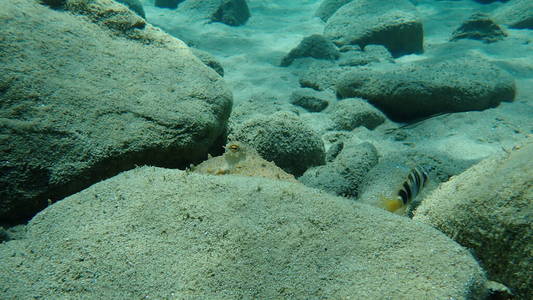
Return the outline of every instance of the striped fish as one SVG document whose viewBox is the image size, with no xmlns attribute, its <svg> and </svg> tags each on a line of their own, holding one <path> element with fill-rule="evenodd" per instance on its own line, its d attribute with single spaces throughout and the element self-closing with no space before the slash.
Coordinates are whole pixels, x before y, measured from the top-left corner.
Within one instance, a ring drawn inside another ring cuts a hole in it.
<svg viewBox="0 0 533 300">
<path fill-rule="evenodd" d="M 387 197 L 382 197 L 380 200 L 380 204 L 379 206 L 391 212 L 397 213 L 404 214 L 406 209 L 420 193 L 426 185 L 428 181 L 428 175 L 423 169 L 419 167 L 415 167 L 408 174 L 406 179 L 400 187 L 396 194 L 396 196 L 391 198 Z"/>
</svg>

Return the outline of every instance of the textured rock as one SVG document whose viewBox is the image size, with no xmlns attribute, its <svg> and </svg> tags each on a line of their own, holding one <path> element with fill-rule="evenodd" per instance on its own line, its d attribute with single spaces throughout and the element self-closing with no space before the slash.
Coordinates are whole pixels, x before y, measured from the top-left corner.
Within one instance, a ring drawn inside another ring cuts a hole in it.
<svg viewBox="0 0 533 300">
<path fill-rule="evenodd" d="M 224 70 L 222 65 L 214 56 L 207 52 L 196 48 L 191 48 L 192 53 L 201 60 L 204 64 L 212 69 L 217 72 L 220 76 L 224 77 Z"/>
<path fill-rule="evenodd" d="M 341 56 L 338 62 L 339 66 L 361 66 L 373 63 L 382 62 L 394 62 L 394 60 L 390 53 L 384 46 L 380 45 L 367 45 L 364 50 L 358 49 L 348 49 L 352 46 L 344 46 L 341 50 Z"/>
<path fill-rule="evenodd" d="M 319 17 L 321 19 L 325 22 L 341 7 L 346 4 L 354 0 L 323 0 L 315 13 L 315 16 Z"/>
<path fill-rule="evenodd" d="M 399 294 L 406 299 L 483 299 L 485 278 L 483 272 L 468 251 L 431 227 L 338 197 L 307 188 L 300 184 L 237 176 L 211 176 L 143 166 L 95 185 L 46 209 L 28 224 L 26 238 L 0 244 L 0 288 L 3 297 L 26 299 L 144 299 L 301 299 L 369 299 L 396 298 Z"/>
<path fill-rule="evenodd" d="M 251 15 L 247 4 L 245 0 L 187 0 L 177 9 L 184 15 L 197 15 L 201 17 L 207 18 L 214 22 L 219 22 L 233 26 L 239 26 L 245 24 Z"/>
<path fill-rule="evenodd" d="M 406 54 L 419 53 L 423 51 L 423 31 L 422 24 L 417 15 L 416 9 L 410 1 L 406 0 L 375 1 L 373 0 L 359 0 L 350 2 L 337 10 L 334 15 L 330 17 L 324 29 L 324 35 L 329 38 L 336 44 L 340 46 L 348 44 L 357 44 L 363 48 L 369 44 L 378 44 L 383 45 L 396 57 Z"/>
<path fill-rule="evenodd" d="M 440 113 L 476 110 L 481 110 L 496 106 L 502 101 L 513 101 L 515 94 L 515 85 L 514 80 L 508 73 L 489 63 L 477 59 L 465 57 L 461 58 L 445 58 L 431 59 L 400 66 L 391 66 L 388 70 L 372 71 L 354 71 L 343 75 L 337 82 L 337 93 L 340 98 L 359 97 L 368 100 L 382 110 L 390 117 L 397 120 L 408 120 Z"/>
<path fill-rule="evenodd" d="M 513 0 L 508 3 L 495 11 L 493 14 L 493 18 L 499 23 L 507 25 L 512 28 L 521 29 L 533 29 L 533 1 L 529 0 Z"/>
<path fill-rule="evenodd" d="M 359 187 L 366 175 L 378 162 L 378 155 L 377 151 L 373 145 L 368 143 L 353 145 L 344 145 L 341 152 L 335 158 L 332 162 L 325 165 L 311 168 L 304 173 L 298 180 L 308 186 L 324 190 L 333 194 L 348 197 L 357 197 L 359 193 Z"/>
<path fill-rule="evenodd" d="M 334 44 L 323 36 L 318 34 L 315 34 L 304 38 L 297 47 L 291 50 L 282 60 L 280 66 L 289 66 L 296 58 L 310 57 L 318 59 L 335 60 L 339 58 L 340 54 L 338 50 Z"/>
<path fill-rule="evenodd" d="M 2 4 L 0 15 L 3 24 L 0 28 L 0 84 L 0 158 L 0 220 L 5 221 L 19 221 L 34 214 L 51 200 L 55 201 L 80 190 L 102 179 L 138 165 L 147 164 L 178 167 L 202 159 L 211 145 L 224 133 L 232 102 L 232 96 L 219 76 L 200 62 L 184 44 L 148 24 L 142 29 L 131 29 L 126 32 L 101 29 L 107 24 L 103 16 L 96 25 L 81 17 L 49 8 L 27 0 L 14 0 Z M 117 18 L 123 13 L 143 21 L 126 7 L 113 1 L 95 1 L 85 13 L 91 19 L 96 18 L 98 9 L 120 9 Z M 80 9 L 84 6 L 73 6 L 73 2 L 68 2 L 66 8 Z M 149 40 L 151 45 L 147 46 L 142 42 Z"/>
<path fill-rule="evenodd" d="M 323 143 L 320 137 L 294 114 L 287 112 L 280 112 L 267 116 L 258 116 L 248 120 L 236 128 L 232 135 L 231 140 L 239 141 L 256 149 L 259 154 L 267 160 L 272 161 L 278 166 L 289 173 L 298 176 L 302 174 L 308 167 L 324 164 L 325 156 L 325 152 Z"/>
<path fill-rule="evenodd" d="M 305 109 L 310 112 L 318 112 L 322 111 L 329 105 L 329 101 L 319 92 L 315 91 L 311 89 L 300 89 L 296 90 L 291 94 L 290 101 L 293 105 L 299 106 Z"/>
<path fill-rule="evenodd" d="M 350 131 L 358 127 L 363 126 L 371 130 L 377 127 L 385 121 L 385 117 L 382 112 L 377 109 L 373 106 L 362 99 L 350 98 L 337 102 L 331 113 L 331 117 L 335 125 L 335 130 L 346 130 Z"/>
<path fill-rule="evenodd" d="M 483 41 L 487 43 L 495 42 L 503 39 L 507 35 L 488 15 L 481 13 L 475 13 L 466 20 L 465 20 L 461 26 L 452 33 L 451 41 L 462 39 L 472 39 L 479 40 Z"/>
<path fill-rule="evenodd" d="M 533 262 L 531 258 L 533 247 L 531 240 L 533 233 L 533 170 L 530 165 L 533 154 L 533 144 L 530 140 L 525 146 L 520 147 L 504 157 L 488 158 L 442 185 L 424 200 L 415 213 L 414 219 L 434 226 L 464 246 L 472 250 L 485 269 L 492 280 L 506 284 L 519 299 L 528 299 L 533 293 Z"/>
</svg>

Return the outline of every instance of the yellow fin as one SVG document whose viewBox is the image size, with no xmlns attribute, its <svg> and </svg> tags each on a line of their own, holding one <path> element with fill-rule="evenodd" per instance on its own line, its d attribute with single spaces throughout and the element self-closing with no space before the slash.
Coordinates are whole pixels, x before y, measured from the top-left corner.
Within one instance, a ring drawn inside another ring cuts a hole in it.
<svg viewBox="0 0 533 300">
<path fill-rule="evenodd" d="M 384 209 L 390 212 L 395 212 L 404 207 L 403 201 L 399 198 L 395 198 L 381 197 L 380 200 L 379 206 Z"/>
</svg>

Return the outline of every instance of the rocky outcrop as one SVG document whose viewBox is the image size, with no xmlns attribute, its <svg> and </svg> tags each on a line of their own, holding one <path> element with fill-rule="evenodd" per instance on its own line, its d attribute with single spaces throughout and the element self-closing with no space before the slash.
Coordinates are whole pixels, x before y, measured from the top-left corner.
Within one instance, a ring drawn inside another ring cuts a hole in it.
<svg viewBox="0 0 533 300">
<path fill-rule="evenodd" d="M 473 58 L 438 58 L 397 66 L 393 65 L 387 69 L 376 71 L 355 71 L 344 74 L 337 82 L 337 93 L 340 98 L 358 97 L 368 100 L 383 111 L 390 117 L 397 120 L 408 120 L 440 113 L 476 110 L 481 110 L 496 106 L 502 101 L 513 101 L 515 94 L 515 86 L 514 79 L 507 73 L 501 69 L 487 62 Z"/>
<path fill-rule="evenodd" d="M 252 299 L 295 299 L 303 297 L 314 299 L 375 299 L 403 297 L 407 299 L 482 299 L 485 293 L 483 272 L 469 252 L 435 229 L 346 199 L 329 195 L 296 183 L 230 175 L 214 176 L 144 166 L 124 173 L 89 188 L 49 207 L 29 223 L 25 238 L 0 244 L 0 289 L 4 298 L 80 299 L 139 299 L 148 297 L 155 299 Z"/>
<path fill-rule="evenodd" d="M 98 181 L 138 165 L 147 164 L 174 167 L 183 166 L 205 157 L 209 148 L 223 135 L 232 105 L 232 96 L 220 77 L 196 58 L 185 44 L 153 27 L 122 5 L 110 0 L 92 1 L 90 5 L 81 1 L 66 1 L 63 7 L 66 11 L 57 11 L 28 0 L 13 0 L 3 4 L 0 16 L 4 25 L 0 27 L 0 100 L 2 107 L 0 115 L 0 218 L 3 222 L 24 220 L 51 202 L 77 192 Z M 68 12 L 83 13 L 87 18 L 77 16 Z M 98 19 L 96 25 L 88 20 Z M 138 22 L 144 26 L 132 26 Z M 116 24 L 130 24 L 123 27 Z"/>
<path fill-rule="evenodd" d="M 414 219 L 434 226 L 462 245 L 472 250 L 487 272 L 490 279 L 505 284 L 518 299 L 528 299 L 533 293 L 533 263 L 530 255 L 533 251 L 531 240 L 533 233 L 533 171 L 531 167 L 531 157 L 533 157 L 533 143 L 529 142 L 522 146 L 517 146 L 508 155 L 486 159 L 463 173 L 450 179 L 426 198 L 415 212 Z"/>
<path fill-rule="evenodd" d="M 406 0 L 374 1 L 375 0 L 360 0 L 353 1 L 341 7 L 329 18 L 324 30 L 324 35 L 330 39 L 339 46 L 350 44 L 356 44 L 363 48 L 367 45 L 372 44 L 378 44 L 383 45 L 396 57 L 406 54 L 419 53 L 423 51 L 423 27 L 421 21 L 417 15 L 416 9 L 410 1 Z"/>
</svg>

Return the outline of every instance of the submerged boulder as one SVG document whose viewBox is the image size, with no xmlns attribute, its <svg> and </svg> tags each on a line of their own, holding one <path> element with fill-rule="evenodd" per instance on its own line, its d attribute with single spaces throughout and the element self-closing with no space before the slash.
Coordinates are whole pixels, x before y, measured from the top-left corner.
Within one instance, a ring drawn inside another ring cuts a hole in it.
<svg viewBox="0 0 533 300">
<path fill-rule="evenodd" d="M 177 9 L 184 14 L 190 16 L 197 15 L 195 16 L 206 18 L 213 22 L 220 22 L 232 26 L 237 26 L 244 25 L 250 17 L 250 12 L 246 0 L 187 0 Z"/>
<path fill-rule="evenodd" d="M 39 214 L 28 224 L 26 238 L 0 243 L 0 289 L 4 298 L 133 299 L 151 298 L 156 299 L 300 299 L 371 299 L 394 298 L 400 295 L 406 299 L 482 299 L 485 293 L 483 272 L 469 252 L 435 229 L 346 199 L 329 195 L 296 183 L 230 175 L 217 176 L 196 174 L 177 170 L 144 167 L 126 172 L 102 182 L 51 206 Z"/>
<path fill-rule="evenodd" d="M 114 0 L 125 5 L 130 9 L 140 16 L 144 18 L 146 18 L 145 12 L 142 3 L 139 1 L 141 0 Z"/>
<path fill-rule="evenodd" d="M 287 172 L 299 177 L 309 167 L 323 164 L 325 159 L 325 152 L 323 143 L 319 135 L 315 132 L 305 123 L 293 113 L 287 112 L 279 112 L 268 116 L 257 116 L 246 121 L 235 128 L 231 138 L 255 148 L 260 155 L 267 160 L 272 161 L 278 166 Z"/>
<path fill-rule="evenodd" d="M 84 13 L 88 18 L 80 17 L 64 11 L 57 11 L 29 0 L 13 0 L 2 4 L 0 19 L 5 20 L 0 32 L 0 127 L 0 217 L 3 222 L 19 222 L 32 216 L 50 202 L 63 198 L 101 180 L 138 165 L 147 164 L 174 167 L 182 166 L 203 159 L 214 142 L 224 134 L 232 103 L 232 95 L 218 75 L 199 61 L 184 43 L 145 23 L 144 27 L 121 31 L 101 17 L 98 24 L 89 22 L 99 14 L 109 20 L 143 20 L 125 7 L 110 0 L 94 1 Z M 64 8 L 78 12 L 87 5 L 74 6 L 74 1 L 67 1 Z M 119 9 L 114 17 L 104 13 Z"/>
<path fill-rule="evenodd" d="M 408 0 L 390 0 L 386 1 L 364 0 L 353 1 L 341 7 L 329 18 L 324 30 L 324 35 L 330 39 L 339 46 L 350 44 L 356 44 L 363 48 L 367 45 L 372 44 L 378 44 L 383 45 L 396 57 L 407 54 L 415 53 L 419 53 L 423 51 L 423 27 L 421 21 L 417 15 L 416 7 Z"/>
<path fill-rule="evenodd" d="M 297 47 L 291 50 L 282 60 L 280 66 L 289 66 L 296 58 L 310 57 L 318 59 L 330 60 L 334 60 L 338 59 L 340 55 L 339 51 L 334 44 L 323 36 L 318 34 L 315 34 L 304 38 Z"/>
<path fill-rule="evenodd" d="M 476 110 L 481 110 L 497 106 L 501 101 L 513 101 L 516 91 L 514 79 L 505 71 L 485 61 L 473 58 L 439 58 L 426 60 L 404 65 L 393 65 L 387 69 L 375 71 L 366 70 L 348 72 L 339 78 L 336 88 L 337 94 L 340 98 L 359 97 L 368 100 L 373 104 L 381 109 L 390 117 L 397 120 L 408 120 L 440 113 Z"/>
<path fill-rule="evenodd" d="M 512 28 L 519 29 L 533 29 L 533 1 L 529 0 L 513 0 L 496 10 L 492 15 L 495 20 L 499 23 L 504 24 Z"/>
<path fill-rule="evenodd" d="M 323 0 L 315 13 L 315 16 L 319 17 L 321 19 L 325 22 L 341 7 L 346 4 L 354 0 Z"/>
<path fill-rule="evenodd" d="M 471 39 L 480 40 L 489 43 L 495 42 L 503 39 L 507 35 L 488 15 L 481 13 L 475 13 L 462 23 L 463 24 L 452 33 L 451 41 L 455 41 L 461 39 Z"/>
<path fill-rule="evenodd" d="M 528 299 L 533 293 L 533 262 L 531 258 L 533 247 L 531 240 L 533 233 L 533 170 L 530 165 L 533 154 L 533 144 L 530 140 L 526 145 L 517 147 L 506 156 L 486 159 L 443 184 L 426 198 L 415 212 L 414 219 L 434 226 L 464 246 L 472 250 L 487 272 L 490 279 L 505 284 L 518 299 Z"/>
</svg>

